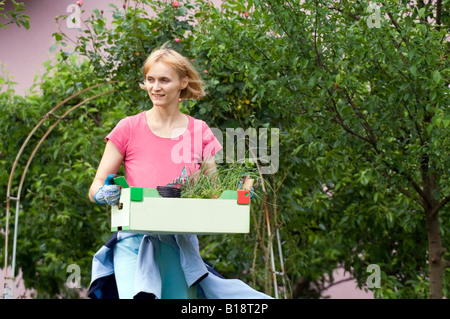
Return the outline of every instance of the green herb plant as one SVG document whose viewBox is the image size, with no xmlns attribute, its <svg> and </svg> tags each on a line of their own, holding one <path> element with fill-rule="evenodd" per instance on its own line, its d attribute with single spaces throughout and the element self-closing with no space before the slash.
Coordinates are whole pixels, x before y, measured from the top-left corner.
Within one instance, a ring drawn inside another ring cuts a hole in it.
<svg viewBox="0 0 450 319">
<path fill-rule="evenodd" d="M 247 177 L 257 181 L 259 177 L 259 174 L 256 166 L 251 163 L 222 163 L 216 164 L 217 170 L 207 174 L 205 166 L 201 166 L 199 170 L 190 176 L 182 189 L 181 198 L 199 198 L 212 199 L 219 198 L 225 190 L 236 190 L 243 186 L 240 183 L 243 178 Z"/>
</svg>

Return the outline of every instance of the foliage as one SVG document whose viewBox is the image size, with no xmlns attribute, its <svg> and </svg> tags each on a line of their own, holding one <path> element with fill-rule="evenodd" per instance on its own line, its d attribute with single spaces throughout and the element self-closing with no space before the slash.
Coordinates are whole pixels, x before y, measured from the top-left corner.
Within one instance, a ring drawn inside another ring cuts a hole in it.
<svg viewBox="0 0 450 319">
<path fill-rule="evenodd" d="M 375 292 L 378 297 L 417 297 L 416 283 L 418 277 L 421 287 L 428 276 L 427 258 L 440 259 L 449 240 L 436 233 L 436 242 L 444 242 L 434 258 L 426 254 L 434 249 L 427 243 L 426 227 L 430 227 L 430 216 L 441 207 L 439 228 L 442 235 L 448 231 L 448 165 L 449 141 L 446 132 L 448 128 L 448 44 L 447 40 L 448 13 L 441 13 L 442 27 L 426 20 L 438 9 L 432 6 L 412 8 L 407 4 L 389 2 L 381 7 L 381 27 L 372 29 L 367 22 L 369 2 L 352 3 L 348 2 L 305 1 L 300 4 L 295 2 L 227 1 L 222 10 L 213 10 L 200 26 L 203 32 L 196 40 L 210 59 L 209 74 L 217 72 L 222 75 L 229 95 L 239 94 L 252 103 L 247 107 L 234 110 L 253 125 L 269 122 L 271 127 L 278 126 L 283 130 L 280 158 L 285 159 L 277 176 L 285 177 L 277 195 L 287 194 L 280 220 L 285 238 L 298 234 L 298 242 L 290 240 L 284 246 L 288 256 L 298 256 L 298 247 L 305 251 L 307 267 L 294 266 L 288 271 L 302 273 L 316 283 L 321 280 L 325 261 L 327 270 L 340 263 L 356 277 L 361 286 L 365 284 L 367 265 L 377 263 L 389 279 Z M 286 265 L 300 265 L 288 259 Z"/>
<path fill-rule="evenodd" d="M 116 123 L 116 116 L 124 115 L 122 111 L 106 113 L 101 120 L 105 127 L 100 127 L 96 116 L 101 109 L 106 110 L 112 102 L 111 97 L 101 98 L 86 103 L 64 116 L 64 114 L 88 97 L 86 94 L 80 94 L 58 110 L 50 114 L 33 136 L 19 161 L 11 191 L 11 196 L 16 196 L 18 189 L 18 183 L 30 154 L 42 139 L 42 146 L 38 149 L 26 175 L 23 186 L 19 219 L 17 265 L 22 269 L 26 287 L 35 288 L 38 297 L 56 296 L 61 293 L 68 274 L 66 270 L 68 265 L 76 264 L 82 268 L 82 284 L 86 287 L 93 252 L 103 241 L 108 239 L 108 225 L 106 208 L 91 205 L 86 199 L 88 189 L 96 170 L 95 163 L 102 153 L 104 145 L 102 138 L 106 133 L 106 128 Z M 10 89 L 2 94 L 1 124 L 4 136 L 8 134 L 8 139 L 3 139 L 1 144 L 2 162 L 1 172 L 3 189 L 6 189 L 11 167 L 20 146 L 33 128 L 50 109 L 69 96 L 75 90 L 88 87 L 92 84 L 91 68 L 86 63 L 80 64 L 72 58 L 64 63 L 46 64 L 49 73 L 55 72 L 56 76 L 44 74 L 39 84 L 41 93 L 32 92 L 26 98 L 14 95 Z M 91 93 L 99 93 L 106 90 L 98 89 Z M 52 132 L 44 139 L 46 132 Z M 4 225 L 6 216 L 2 215 Z"/>
<path fill-rule="evenodd" d="M 86 20 L 79 38 L 71 39 L 62 31 L 55 33 L 57 62 L 46 64 L 47 72 L 25 98 L 15 95 L 12 84 L 4 77 L 1 82 L 4 90 L 0 95 L 0 131 L 9 137 L 0 143 L 0 184 L 6 189 L 10 168 L 21 144 L 35 124 L 56 105 L 68 97 L 73 96 L 58 112 L 46 118 L 43 125 L 29 141 L 32 146 L 60 119 L 35 156 L 25 179 L 20 221 L 18 265 L 23 270 L 26 286 L 36 288 L 39 297 L 74 294 L 64 286 L 67 266 L 74 263 L 81 267 L 83 288 L 88 286 L 91 256 L 108 238 L 108 208 L 94 205 L 87 200 L 87 192 L 104 148 L 103 138 L 122 117 L 150 108 L 148 97 L 137 85 L 142 81 L 141 66 L 152 49 L 168 41 L 180 52 L 191 57 L 205 80 L 207 95 L 200 101 L 182 101 L 182 110 L 223 131 L 227 128 L 276 128 L 280 130 L 279 153 L 280 165 L 276 174 L 266 174 L 251 206 L 252 231 L 246 235 L 200 236 L 202 256 L 226 277 L 239 278 L 272 295 L 275 289 L 270 261 L 271 247 L 277 250 L 276 233 L 280 233 L 284 260 L 284 276 L 278 276 L 279 291 L 291 298 L 321 298 L 336 267 L 341 266 L 356 278 L 360 287 L 367 289 L 367 265 L 378 264 L 381 270 L 381 288 L 372 288 L 376 298 L 427 298 L 430 290 L 429 266 L 435 255 L 428 239 L 431 212 L 436 212 L 441 248 L 449 246 L 449 139 L 447 132 L 450 121 L 449 112 L 448 8 L 439 1 L 422 6 L 412 6 L 406 1 L 387 1 L 380 6 L 380 27 L 369 27 L 369 2 L 329 1 L 224 1 L 220 9 L 205 1 L 183 1 L 176 7 L 164 1 L 134 1 L 124 9 L 111 5 L 112 23 L 98 9 Z M 442 294 L 448 296 L 450 281 L 447 268 L 443 268 Z M 24 167 L 32 149 L 31 145 L 20 159 L 18 167 Z M 97 94 L 103 94 L 79 106 L 62 119 L 64 112 Z M 443 266 L 450 255 L 442 252 L 438 258 Z M 277 270 L 282 269 L 279 260 L 274 260 Z"/>
<path fill-rule="evenodd" d="M 181 197 L 186 198 L 219 198 L 225 190 L 234 190 L 242 187 L 242 185 L 244 178 L 254 179 L 252 180 L 256 182 L 259 178 L 258 172 L 255 166 L 250 164 L 246 165 L 234 163 L 230 164 L 217 164 L 217 171 L 210 173 L 206 172 L 206 166 L 201 166 L 197 172 L 190 176 L 186 183 L 183 185 L 182 190 Z"/>
<path fill-rule="evenodd" d="M 9 24 L 15 24 L 20 27 L 21 26 L 26 27 L 24 28 L 29 29 L 29 16 L 22 13 L 25 9 L 24 8 L 24 4 L 21 2 L 17 2 L 13 0 L 11 2 L 14 8 L 10 8 L 4 13 L 0 13 L 0 18 L 6 19 L 6 21 L 0 22 L 0 28 L 7 29 Z M 0 0 L 0 12 L 5 11 L 5 0 Z"/>
</svg>

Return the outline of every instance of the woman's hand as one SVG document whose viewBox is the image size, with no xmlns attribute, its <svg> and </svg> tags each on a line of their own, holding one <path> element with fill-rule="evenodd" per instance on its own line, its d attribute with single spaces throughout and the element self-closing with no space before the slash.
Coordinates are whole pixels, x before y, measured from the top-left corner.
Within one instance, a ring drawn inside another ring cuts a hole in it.
<svg viewBox="0 0 450 319">
<path fill-rule="evenodd" d="M 106 145 L 104 153 L 99 165 L 96 175 L 89 191 L 89 197 L 92 202 L 101 203 L 101 204 L 106 203 L 110 205 L 116 202 L 115 198 L 120 196 L 120 186 L 116 185 L 113 185 L 113 179 L 120 167 L 123 160 L 123 156 L 114 145 L 111 141 L 108 141 Z M 117 187 L 119 187 L 119 195 L 117 195 Z"/>
<path fill-rule="evenodd" d="M 94 196 L 94 201 L 98 204 L 107 204 L 113 206 L 113 205 L 117 205 L 119 202 L 121 190 L 121 186 L 117 185 L 114 185 L 114 181 L 113 180 L 116 175 L 114 174 L 109 174 L 107 178 L 105 180 L 104 186 L 100 187 L 100 188 L 96 193 Z"/>
</svg>

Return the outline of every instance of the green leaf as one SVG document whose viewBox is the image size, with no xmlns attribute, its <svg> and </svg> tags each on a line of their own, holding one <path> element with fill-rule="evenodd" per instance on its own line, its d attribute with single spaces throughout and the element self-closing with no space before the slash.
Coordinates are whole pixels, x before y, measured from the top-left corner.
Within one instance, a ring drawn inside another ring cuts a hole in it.
<svg viewBox="0 0 450 319">
<path fill-rule="evenodd" d="M 441 75 L 439 71 L 437 70 L 435 70 L 432 75 L 432 78 L 435 83 L 438 83 L 441 79 Z"/>
<path fill-rule="evenodd" d="M 425 7 L 424 7 L 420 9 L 419 9 L 418 13 L 419 17 L 423 18 L 425 13 Z"/>
<path fill-rule="evenodd" d="M 336 85 L 337 83 L 339 86 L 341 79 L 340 73 L 338 73 L 335 78 Z"/>
<path fill-rule="evenodd" d="M 54 36 L 56 41 L 61 41 L 63 38 L 61 34 L 57 33 L 53 33 L 53 37 Z"/>
<path fill-rule="evenodd" d="M 417 77 L 417 69 L 415 65 L 412 65 L 409 69 L 411 73 L 414 77 Z"/>
<path fill-rule="evenodd" d="M 51 46 L 49 49 L 49 52 L 54 52 L 59 45 L 59 43 L 57 42 L 52 45 Z"/>
</svg>

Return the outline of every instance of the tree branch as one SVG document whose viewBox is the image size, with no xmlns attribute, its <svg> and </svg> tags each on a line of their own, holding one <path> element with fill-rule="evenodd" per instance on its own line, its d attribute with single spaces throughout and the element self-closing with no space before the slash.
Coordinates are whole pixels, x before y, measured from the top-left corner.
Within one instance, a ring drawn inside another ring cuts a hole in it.
<svg viewBox="0 0 450 319">
<path fill-rule="evenodd" d="M 383 162 L 396 173 L 405 177 L 407 180 L 413 187 L 423 200 L 425 200 L 425 194 L 418 184 L 412 179 L 412 177 L 403 172 L 401 172 L 395 167 L 383 159 Z"/>
<path fill-rule="evenodd" d="M 340 114 L 337 108 L 336 103 L 332 96 L 332 92 L 328 89 L 328 92 L 330 96 L 330 98 L 333 104 L 333 107 L 327 106 L 325 106 L 327 110 L 331 112 L 334 116 L 332 120 L 333 121 L 341 126 L 345 131 L 354 136 L 370 144 L 372 144 L 370 140 L 367 138 L 355 132 L 349 127 L 344 123 L 344 120 Z"/>
<path fill-rule="evenodd" d="M 399 34 L 402 40 L 405 44 L 405 46 L 408 42 L 406 38 L 402 35 L 402 30 L 395 19 L 390 12 L 387 12 L 388 15 L 395 28 Z M 405 67 L 408 66 L 408 63 L 405 57 L 402 52 L 399 52 L 399 54 Z M 392 41 L 397 50 L 400 48 L 401 43 L 399 43 L 392 38 L 392 36 L 391 35 Z"/>
<path fill-rule="evenodd" d="M 332 6 L 327 8 L 329 8 L 329 9 L 337 11 L 343 14 L 346 14 L 350 17 L 356 21 L 359 21 L 360 17 L 357 16 L 349 12 L 343 12 L 345 11 L 340 8 L 341 7 L 336 7 Z"/>
<path fill-rule="evenodd" d="M 275 10 L 272 3 L 270 1 L 266 3 L 270 6 L 271 10 L 272 11 L 274 16 L 278 22 L 278 23 L 286 35 L 291 39 L 292 39 L 291 34 L 288 33 L 285 27 L 280 18 L 280 16 Z"/>
<path fill-rule="evenodd" d="M 354 102 L 347 91 L 344 87 L 343 91 L 344 90 L 348 102 L 352 108 L 356 113 L 356 114 L 363 122 L 362 124 L 365 129 L 367 134 L 369 138 L 369 143 L 374 147 L 375 151 L 378 151 L 377 146 L 377 140 L 374 133 L 372 128 L 368 122 L 367 121 L 366 117 L 359 111 Z"/>
<path fill-rule="evenodd" d="M 342 283 L 354 280 L 353 276 L 348 278 L 342 279 L 338 281 L 331 283 L 327 286 L 322 288 L 323 289 L 319 289 L 319 290 L 322 294 L 322 292 L 329 289 L 333 286 L 335 286 Z"/>
<path fill-rule="evenodd" d="M 408 43 L 407 39 L 402 36 L 402 30 L 401 28 L 393 16 L 391 12 L 388 11 L 387 13 L 391 21 L 395 28 L 401 36 L 402 40 L 406 43 L 404 44 Z"/>
<path fill-rule="evenodd" d="M 437 0 L 436 5 L 436 29 L 439 31 L 441 27 L 441 23 L 442 9 L 442 0 Z"/>
<path fill-rule="evenodd" d="M 397 188 L 399 189 L 400 193 L 401 193 L 407 197 L 415 201 L 422 207 L 424 207 L 424 205 L 423 200 L 421 200 L 413 195 L 413 194 L 402 187 Z"/>
<path fill-rule="evenodd" d="M 321 58 L 317 47 L 317 43 L 318 19 L 318 12 L 317 3 L 316 5 L 315 19 L 314 34 L 314 48 L 316 55 L 316 59 L 319 66 L 324 68 L 324 66 L 321 60 Z"/>
<path fill-rule="evenodd" d="M 443 200 L 439 202 L 439 204 L 435 207 L 434 208 L 431 213 L 431 216 L 435 216 L 443 206 L 445 206 L 449 201 L 450 203 L 450 194 L 443 199 Z"/>
</svg>

